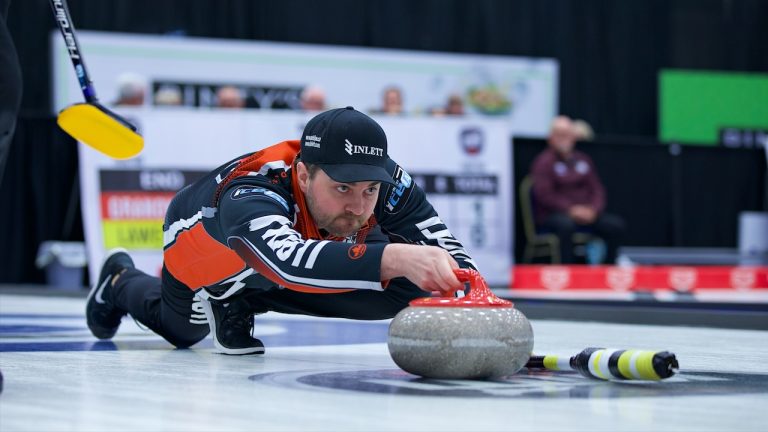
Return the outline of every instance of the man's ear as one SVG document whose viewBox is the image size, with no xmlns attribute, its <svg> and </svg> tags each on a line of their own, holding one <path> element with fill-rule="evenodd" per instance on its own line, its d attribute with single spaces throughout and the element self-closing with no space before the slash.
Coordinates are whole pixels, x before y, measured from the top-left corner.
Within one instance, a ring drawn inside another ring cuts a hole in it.
<svg viewBox="0 0 768 432">
<path fill-rule="evenodd" d="M 308 188 L 309 178 L 310 180 L 309 172 L 306 166 L 303 162 L 299 161 L 296 165 L 296 173 L 299 186 L 302 192 L 306 194 Z"/>
</svg>

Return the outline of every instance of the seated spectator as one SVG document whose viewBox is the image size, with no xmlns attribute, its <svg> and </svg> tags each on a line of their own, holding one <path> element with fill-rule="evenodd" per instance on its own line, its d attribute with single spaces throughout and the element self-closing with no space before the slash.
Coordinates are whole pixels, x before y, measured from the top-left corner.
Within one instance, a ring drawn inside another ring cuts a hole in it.
<svg viewBox="0 0 768 432">
<path fill-rule="evenodd" d="M 460 116 L 464 115 L 464 104 L 462 99 L 460 95 L 457 94 L 453 94 L 449 96 L 446 108 L 446 115 Z"/>
<path fill-rule="evenodd" d="M 134 73 L 123 73 L 117 77 L 118 96 L 114 104 L 116 106 L 140 106 L 144 104 L 146 89 L 146 79 L 139 75 Z"/>
<path fill-rule="evenodd" d="M 462 99 L 460 95 L 456 94 L 449 95 L 449 97 L 445 106 L 436 108 L 430 111 L 430 114 L 437 117 L 442 116 L 464 116 L 464 104 Z"/>
<path fill-rule="evenodd" d="M 559 116 L 553 120 L 548 141 L 549 147 L 537 156 L 531 167 L 531 176 L 533 180 L 533 197 L 535 218 L 538 230 L 555 233 L 559 237 L 561 259 L 563 263 L 573 263 L 573 248 L 572 235 L 576 232 L 591 232 L 603 239 L 606 245 L 606 261 L 610 263 L 615 261 L 619 235 L 624 231 L 624 222 L 620 217 L 604 212 L 605 204 L 605 191 L 590 157 L 583 153 L 574 149 L 576 138 L 572 120 L 566 116 Z"/>
<path fill-rule="evenodd" d="M 400 115 L 404 114 L 402 91 L 398 87 L 390 86 L 384 89 L 383 96 L 382 106 L 379 112 L 381 113 L 391 115 Z"/>
<path fill-rule="evenodd" d="M 301 109 L 305 111 L 322 111 L 326 110 L 326 103 L 325 92 L 321 87 L 311 85 L 304 88 L 301 94 L 300 99 Z"/>
<path fill-rule="evenodd" d="M 245 107 L 245 98 L 241 89 L 233 86 L 223 86 L 218 89 L 216 93 L 216 107 L 220 108 L 239 109 Z"/>
<path fill-rule="evenodd" d="M 154 99 L 154 105 L 159 106 L 178 106 L 182 105 L 182 95 L 181 91 L 177 86 L 171 85 L 163 85 L 155 92 Z"/>
</svg>

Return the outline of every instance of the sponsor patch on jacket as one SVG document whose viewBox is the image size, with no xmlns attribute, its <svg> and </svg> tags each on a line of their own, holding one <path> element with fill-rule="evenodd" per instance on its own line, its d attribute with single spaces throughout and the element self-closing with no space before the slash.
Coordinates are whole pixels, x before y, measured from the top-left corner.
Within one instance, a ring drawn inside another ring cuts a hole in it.
<svg viewBox="0 0 768 432">
<path fill-rule="evenodd" d="M 274 191 L 262 187 L 246 186 L 238 187 L 231 193 L 231 199 L 237 200 L 254 197 L 268 197 L 282 205 L 286 211 L 290 211 L 289 205 L 285 199 Z"/>
<path fill-rule="evenodd" d="M 384 205 L 386 213 L 395 214 L 404 208 L 408 200 L 414 185 L 413 181 L 409 174 L 404 169 L 398 165 L 396 168 L 393 178 L 396 182 L 395 186 L 390 187 L 390 191 L 387 195 Z"/>
<path fill-rule="evenodd" d="M 351 246 L 348 250 L 348 255 L 350 259 L 355 260 L 361 258 L 365 253 L 367 248 L 366 244 L 357 244 L 353 246 Z"/>
</svg>

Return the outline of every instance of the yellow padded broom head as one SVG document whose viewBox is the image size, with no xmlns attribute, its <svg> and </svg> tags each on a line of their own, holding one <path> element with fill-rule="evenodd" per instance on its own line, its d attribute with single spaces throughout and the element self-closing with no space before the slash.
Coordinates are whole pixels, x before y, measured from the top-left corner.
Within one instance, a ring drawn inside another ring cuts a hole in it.
<svg viewBox="0 0 768 432">
<path fill-rule="evenodd" d="M 57 124 L 72 137 L 115 159 L 129 159 L 139 154 L 144 146 L 144 139 L 129 122 L 117 114 L 98 104 L 84 103 L 79 103 L 66 108 L 59 113 Z"/>
</svg>

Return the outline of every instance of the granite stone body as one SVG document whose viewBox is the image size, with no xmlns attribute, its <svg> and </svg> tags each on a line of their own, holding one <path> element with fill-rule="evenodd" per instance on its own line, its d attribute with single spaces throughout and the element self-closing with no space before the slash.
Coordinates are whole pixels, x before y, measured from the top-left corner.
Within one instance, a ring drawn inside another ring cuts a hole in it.
<svg viewBox="0 0 768 432">
<path fill-rule="evenodd" d="M 533 332 L 528 319 L 514 307 L 419 307 L 411 306 L 401 311 L 392 321 L 389 328 L 388 348 L 392 358 L 398 366 L 407 372 L 427 378 L 446 379 L 482 379 L 512 375 L 521 369 L 529 359 L 533 349 Z"/>
</svg>

